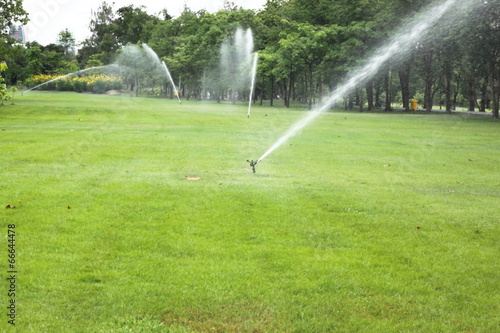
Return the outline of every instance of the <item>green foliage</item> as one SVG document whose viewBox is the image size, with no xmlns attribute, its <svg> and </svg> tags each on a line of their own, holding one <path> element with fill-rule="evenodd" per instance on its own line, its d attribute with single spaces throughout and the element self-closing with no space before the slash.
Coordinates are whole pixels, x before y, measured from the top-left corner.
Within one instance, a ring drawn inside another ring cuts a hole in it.
<svg viewBox="0 0 500 333">
<path fill-rule="evenodd" d="M 20 22 L 24 24 L 28 23 L 28 14 L 23 8 L 22 0 L 2 0 L 0 3 L 0 37 L 2 37 L 11 25 L 17 22 Z"/>
<path fill-rule="evenodd" d="M 128 6 L 119 8 L 116 12 L 117 16 L 112 25 L 113 34 L 115 35 L 119 44 L 126 45 L 129 43 L 138 44 L 149 40 L 152 32 L 153 27 L 157 24 L 158 20 L 159 19 L 146 13 L 144 6 L 135 7 L 132 5 Z"/>
<path fill-rule="evenodd" d="M 99 53 L 99 60 L 104 64 L 110 64 L 114 59 L 115 53 L 122 47 L 130 43 L 137 44 L 148 41 L 150 39 L 154 26 L 160 21 L 157 17 L 147 14 L 143 6 L 135 7 L 131 5 L 119 8 L 115 13 L 113 6 L 103 2 L 92 18 L 90 24 L 91 37 L 85 40 L 78 56 L 80 63 L 82 63 L 87 67 L 93 67 L 87 62 L 92 61 L 91 56 Z"/>
<path fill-rule="evenodd" d="M 16 87 L 11 87 L 10 90 L 11 93 L 12 105 L 14 105 L 14 100 L 15 94 L 19 92 L 18 88 Z"/>
<path fill-rule="evenodd" d="M 223 9 L 213 14 L 203 10 L 195 12 L 187 8 L 175 19 L 164 10 L 162 18 L 148 14 L 143 6 L 128 5 L 117 9 L 104 1 L 90 21 L 91 37 L 83 42 L 77 56 L 78 66 L 73 61 L 74 38 L 67 29 L 59 33 L 59 44 L 43 46 L 35 42 L 27 44 L 25 49 L 7 38 L 0 42 L 0 61 L 7 61 L 9 68 L 5 74 L 6 84 L 15 84 L 35 74 L 64 74 L 79 69 L 114 63 L 125 45 L 147 43 L 166 62 L 176 83 L 185 95 L 199 98 L 209 90 L 211 96 L 219 96 L 219 91 L 228 81 L 220 71 L 221 44 L 233 35 L 237 28 L 251 28 L 255 38 L 255 51 L 263 53 L 259 66 L 256 92 L 262 100 L 281 95 L 286 106 L 297 102 L 313 104 L 319 101 L 348 75 L 363 66 L 375 50 L 411 20 L 424 20 L 420 13 L 435 2 L 428 0 L 311 0 L 268 0 L 262 11 L 245 10 L 227 1 Z M 450 109 L 458 104 L 459 95 L 465 96 L 470 109 L 492 110 L 495 117 L 500 106 L 500 81 L 497 74 L 500 67 L 498 33 L 500 10 L 497 1 L 469 1 L 456 4 L 469 3 L 470 7 L 448 13 L 431 29 L 427 39 L 408 41 L 405 49 L 413 50 L 405 60 L 391 62 L 376 73 L 365 89 L 369 105 L 378 104 L 375 99 L 385 93 L 389 101 L 400 92 L 401 98 L 406 100 L 410 93 L 424 93 L 427 107 L 431 108 L 434 101 L 445 100 L 446 108 Z M 138 84 L 128 82 L 129 86 L 148 86 L 147 77 Z M 395 79 L 385 83 L 390 71 Z M 364 94 L 360 87 L 354 94 L 359 97 Z"/>
<path fill-rule="evenodd" d="M 40 45 L 36 43 L 32 43 L 34 44 L 28 45 L 26 52 L 27 68 L 27 72 L 32 75 L 40 74 L 44 72 L 44 67 L 43 62 L 45 58 Z"/>
<path fill-rule="evenodd" d="M 8 95 L 7 91 L 7 87 L 4 83 L 0 83 L 0 99 L 1 105 L 4 105 L 4 101 L 7 101 L 11 99 L 10 95 Z"/>
<path fill-rule="evenodd" d="M 6 63 L 4 62 L 0 62 L 0 99 L 1 105 L 4 105 L 4 101 L 7 101 L 11 99 L 13 97 L 12 96 L 8 94 L 7 87 L 7 86 L 4 82 L 6 81 L 5 80 L 2 75 L 2 72 L 6 71 L 8 67 Z"/>
<path fill-rule="evenodd" d="M 123 81 L 121 78 L 104 75 L 74 76 L 68 76 L 64 77 L 47 75 L 38 75 L 32 77 L 25 82 L 26 86 L 31 87 L 37 86 L 47 82 L 47 84 L 40 86 L 37 90 L 50 90 L 65 91 L 86 92 L 90 92 L 100 94 L 110 90 L 119 90 L 123 89 Z"/>
<path fill-rule="evenodd" d="M 58 42 L 64 49 L 64 54 L 67 61 L 72 61 L 75 57 L 75 39 L 73 34 L 67 29 L 61 31 L 58 36 Z"/>
<path fill-rule="evenodd" d="M 58 69 L 60 70 L 55 72 L 58 74 L 67 74 L 79 71 L 80 70 L 78 62 L 77 63 L 76 59 L 71 60 L 73 61 L 66 62 L 68 61 L 63 61 L 61 65 L 62 65 L 62 68 Z"/>
<path fill-rule="evenodd" d="M 102 54 L 94 54 L 90 56 L 88 61 L 87 62 L 86 68 L 90 68 L 103 66 L 104 64 L 102 60 L 102 59 L 106 56 L 101 53 Z"/>
</svg>

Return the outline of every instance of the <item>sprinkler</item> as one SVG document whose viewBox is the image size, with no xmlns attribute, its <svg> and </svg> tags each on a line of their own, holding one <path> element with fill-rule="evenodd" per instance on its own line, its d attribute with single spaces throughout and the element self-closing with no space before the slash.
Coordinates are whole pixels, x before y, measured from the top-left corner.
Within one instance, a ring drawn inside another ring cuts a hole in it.
<svg viewBox="0 0 500 333">
<path fill-rule="evenodd" d="M 251 167 L 252 167 L 253 173 L 257 172 L 255 170 L 255 165 L 260 161 L 256 160 L 258 161 L 248 160 L 246 161 L 249 162 Z"/>
</svg>

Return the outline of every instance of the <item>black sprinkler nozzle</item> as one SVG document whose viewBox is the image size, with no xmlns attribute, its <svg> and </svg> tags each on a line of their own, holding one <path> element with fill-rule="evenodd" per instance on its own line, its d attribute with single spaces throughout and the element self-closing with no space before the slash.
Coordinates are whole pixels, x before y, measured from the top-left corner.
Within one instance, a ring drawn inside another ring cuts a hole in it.
<svg viewBox="0 0 500 333">
<path fill-rule="evenodd" d="M 249 162 L 251 167 L 252 167 L 253 173 L 255 173 L 256 172 L 255 167 L 255 166 L 258 162 L 259 161 L 247 160 L 248 164 Z"/>
</svg>

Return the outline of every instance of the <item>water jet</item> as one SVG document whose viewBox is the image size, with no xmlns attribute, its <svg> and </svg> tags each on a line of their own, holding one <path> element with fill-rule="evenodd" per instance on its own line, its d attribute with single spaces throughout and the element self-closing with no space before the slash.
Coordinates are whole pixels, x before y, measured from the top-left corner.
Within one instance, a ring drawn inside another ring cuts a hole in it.
<svg viewBox="0 0 500 333">
<path fill-rule="evenodd" d="M 258 54 L 256 53 L 252 56 L 254 45 L 253 35 L 251 29 L 246 29 L 238 28 L 231 38 L 222 43 L 220 53 L 220 74 L 223 84 L 221 87 L 223 94 L 228 96 L 234 105 L 238 96 L 245 96 L 247 87 L 250 87 L 249 106 L 247 117 L 250 117 L 251 102 L 253 98 L 257 63 L 258 59 Z"/>
<path fill-rule="evenodd" d="M 393 62 L 404 58 L 412 51 L 408 46 L 408 41 L 417 42 L 427 35 L 431 27 L 442 19 L 444 15 L 453 7 L 456 13 L 462 14 L 473 7 L 473 5 L 478 5 L 482 1 L 464 0 L 447 0 L 430 7 L 420 15 L 419 15 L 390 40 L 389 43 L 379 48 L 361 69 L 354 72 L 346 82 L 331 93 L 329 98 L 317 108 L 309 112 L 307 116 L 303 118 L 294 124 L 259 158 L 255 164 L 261 161 L 321 114 L 335 104 L 337 100 L 351 91 L 371 78 L 384 66 L 389 62 Z"/>
<path fill-rule="evenodd" d="M 77 75 L 83 73 L 94 70 L 102 69 L 106 68 L 119 67 L 119 65 L 115 64 L 110 64 L 112 65 L 99 66 L 85 69 L 81 70 L 71 73 L 61 76 L 43 83 L 31 88 L 24 91 L 21 94 L 27 93 L 40 87 L 48 84 L 62 79 L 73 75 Z"/>
<path fill-rule="evenodd" d="M 160 65 L 163 70 L 167 76 L 172 86 L 175 95 L 180 103 L 182 103 L 181 102 L 178 90 L 175 84 L 168 68 L 164 61 L 161 61 L 156 52 L 152 49 L 147 44 L 143 43 L 142 45 L 147 54 L 156 64 Z"/>
<path fill-rule="evenodd" d="M 254 92 L 255 86 L 256 73 L 257 69 L 258 57 L 258 53 L 254 53 L 254 58 L 252 66 L 252 79 L 250 87 L 249 104 L 247 117 L 250 118 L 251 107 L 253 99 Z"/>
</svg>

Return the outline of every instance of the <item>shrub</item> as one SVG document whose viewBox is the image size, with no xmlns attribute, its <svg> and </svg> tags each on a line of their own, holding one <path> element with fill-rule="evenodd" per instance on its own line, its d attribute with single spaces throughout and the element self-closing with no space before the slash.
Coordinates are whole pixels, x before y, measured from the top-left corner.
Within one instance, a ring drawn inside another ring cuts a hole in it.
<svg viewBox="0 0 500 333">
<path fill-rule="evenodd" d="M 87 91 L 87 81 L 77 77 L 72 79 L 72 83 L 74 91 L 79 92 L 83 92 Z"/>
<path fill-rule="evenodd" d="M 29 88 L 35 87 L 35 86 L 43 84 L 45 84 L 38 88 L 40 90 L 55 90 L 57 81 L 49 82 L 56 79 L 60 76 L 52 75 L 48 75 L 42 74 L 40 75 L 36 75 L 30 78 L 25 81 L 25 85 Z"/>
<path fill-rule="evenodd" d="M 56 86 L 56 90 L 61 91 L 74 91 L 71 80 L 70 78 L 63 78 L 56 81 L 55 80 Z"/>
<path fill-rule="evenodd" d="M 45 90 L 72 91 L 81 92 L 104 93 L 109 90 L 119 90 L 123 89 L 123 82 L 122 78 L 116 77 L 112 77 L 105 75 L 84 76 L 80 77 L 76 76 L 72 77 L 71 76 L 60 78 L 60 76 L 44 75 L 35 75 L 24 82 L 26 86 L 31 88 L 41 84 L 47 83 L 36 89 Z"/>
</svg>

